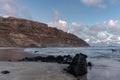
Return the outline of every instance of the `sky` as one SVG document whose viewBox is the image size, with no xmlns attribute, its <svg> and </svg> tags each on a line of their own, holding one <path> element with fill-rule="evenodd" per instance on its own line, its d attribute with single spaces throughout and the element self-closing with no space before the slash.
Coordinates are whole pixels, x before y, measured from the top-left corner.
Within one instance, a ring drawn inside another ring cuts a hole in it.
<svg viewBox="0 0 120 80">
<path fill-rule="evenodd" d="M 7 17 L 7 16 L 11 16 L 28 19 L 35 21 L 46 23 L 51 27 L 55 27 L 69 33 L 73 33 L 74 34 L 91 44 L 120 44 L 120 11 L 119 7 L 120 3 L 120 0 L 0 0 L 0 16 Z"/>
</svg>

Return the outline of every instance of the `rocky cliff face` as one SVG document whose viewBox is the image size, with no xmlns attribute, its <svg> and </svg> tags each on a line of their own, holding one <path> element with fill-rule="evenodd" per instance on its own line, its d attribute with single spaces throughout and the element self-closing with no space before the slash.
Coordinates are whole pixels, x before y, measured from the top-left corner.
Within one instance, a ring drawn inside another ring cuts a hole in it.
<svg viewBox="0 0 120 80">
<path fill-rule="evenodd" d="M 23 19 L 12 17 L 5 18 L 1 17 L 0 18 L 0 46 L 9 46 L 14 47 L 12 46 L 25 47 L 42 47 L 40 46 L 45 47 L 68 47 L 85 46 L 89 46 L 86 42 L 74 35 L 69 33 L 64 32 L 61 30 L 59 30 L 55 28 L 48 27 L 48 25 L 46 24 L 33 21 L 29 20 Z"/>
</svg>

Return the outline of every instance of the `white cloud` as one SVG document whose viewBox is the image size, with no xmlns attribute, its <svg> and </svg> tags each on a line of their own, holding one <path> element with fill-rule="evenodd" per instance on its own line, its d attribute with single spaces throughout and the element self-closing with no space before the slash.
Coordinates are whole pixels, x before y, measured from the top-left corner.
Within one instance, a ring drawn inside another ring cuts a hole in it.
<svg viewBox="0 0 120 80">
<path fill-rule="evenodd" d="M 56 25 L 58 29 L 60 29 L 67 32 L 68 29 L 66 28 L 68 28 L 67 23 L 67 22 L 63 20 L 59 20 L 57 23 L 57 25 Z"/>
<path fill-rule="evenodd" d="M 89 43 L 90 39 L 85 39 L 86 42 Z"/>
<path fill-rule="evenodd" d="M 15 16 L 19 16 L 17 15 L 17 11 L 14 9 L 13 8 L 13 7 L 8 4 L 5 4 L 2 9 L 3 13 L 4 11 L 6 15 L 11 15 L 11 14 Z"/>
<path fill-rule="evenodd" d="M 81 25 L 75 22 L 72 22 L 72 26 L 77 27 L 78 27 L 80 26 Z"/>
<path fill-rule="evenodd" d="M 119 0 L 109 0 L 110 2 L 110 4 L 114 4 Z"/>
<path fill-rule="evenodd" d="M 111 43 L 115 43 L 120 42 L 120 37 L 119 39 L 120 35 L 119 37 L 120 31 L 120 26 L 118 25 L 120 21 L 116 20 L 108 20 L 110 21 L 105 21 L 102 23 L 98 23 L 91 26 L 87 25 L 88 24 L 83 24 L 75 22 L 72 23 L 72 26 L 70 30 L 71 30 L 70 32 L 75 34 L 86 41 L 90 43 L 108 43 L 106 44 Z"/>
<path fill-rule="evenodd" d="M 67 27 L 67 22 L 63 20 L 59 20 L 58 22 L 61 27 Z"/>
<path fill-rule="evenodd" d="M 101 40 L 105 40 L 110 36 L 108 35 L 104 32 L 99 32 L 98 34 L 98 38 Z"/>
<path fill-rule="evenodd" d="M 106 7 L 103 0 L 80 0 L 82 3 L 88 6 L 96 6 L 100 8 L 105 8 Z"/>
<path fill-rule="evenodd" d="M 69 32 L 68 27 L 67 21 L 61 19 L 60 17 L 60 13 L 56 10 L 55 9 L 53 17 L 53 21 L 49 23 L 48 24 L 49 27 L 55 27 L 62 30 L 66 32 Z"/>
<path fill-rule="evenodd" d="M 87 25 L 83 23 L 72 22 L 72 24 L 71 24 L 74 29 L 76 32 L 81 31 L 85 31 L 87 29 Z"/>
<path fill-rule="evenodd" d="M 113 21 L 115 20 L 110 20 L 108 23 L 108 25 L 112 27 L 116 27 L 118 22 L 118 20 Z"/>
<path fill-rule="evenodd" d="M 87 5 L 93 5 L 100 4 L 104 1 L 102 0 L 82 0 L 80 1 Z"/>
<path fill-rule="evenodd" d="M 113 19 L 106 21 L 104 21 L 101 23 L 98 22 L 90 26 L 90 25 L 85 24 L 81 22 L 75 22 L 75 21 L 71 23 L 71 24 L 69 27 L 67 21 L 64 20 L 60 18 L 60 15 L 58 11 L 55 11 L 54 16 L 53 22 L 48 23 L 49 26 L 54 27 L 55 27 L 69 33 L 72 33 L 76 35 L 80 38 L 81 38 L 91 44 L 94 43 L 105 43 L 103 44 L 107 43 L 105 44 L 114 43 L 120 43 L 120 35 L 119 37 L 120 31 L 120 27 L 119 25 L 120 21 L 118 20 L 113 20 Z"/>
<path fill-rule="evenodd" d="M 103 9 L 107 7 L 109 3 L 110 4 L 112 5 L 116 3 L 117 3 L 118 0 L 80 0 L 82 3 L 88 6 L 93 6 L 101 8 L 103 8 Z"/>
<path fill-rule="evenodd" d="M 11 16 L 20 17 L 29 18 L 30 20 L 31 16 L 29 12 L 26 7 L 21 4 L 20 3 L 18 0 L 0 0 L 0 15 L 3 16 Z"/>
<path fill-rule="evenodd" d="M 48 26 L 51 27 L 56 27 L 58 29 L 62 30 L 66 32 L 69 32 L 68 28 L 67 24 L 68 25 L 66 21 L 62 20 L 58 20 L 57 22 L 52 22 L 48 23 Z"/>
<path fill-rule="evenodd" d="M 120 26 L 117 24 L 119 24 L 119 20 L 109 20 L 108 23 L 108 32 L 115 35 L 119 35 L 120 33 Z"/>
</svg>

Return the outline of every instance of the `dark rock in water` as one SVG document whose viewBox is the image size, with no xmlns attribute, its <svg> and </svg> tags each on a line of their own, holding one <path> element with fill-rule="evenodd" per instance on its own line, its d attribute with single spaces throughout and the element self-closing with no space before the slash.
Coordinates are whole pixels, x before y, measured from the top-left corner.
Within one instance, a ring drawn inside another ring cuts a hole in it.
<svg viewBox="0 0 120 80">
<path fill-rule="evenodd" d="M 88 67 L 92 67 L 94 65 L 90 62 L 88 62 Z"/>
<path fill-rule="evenodd" d="M 38 51 L 34 51 L 34 53 L 40 52 Z"/>
<path fill-rule="evenodd" d="M 59 56 L 56 57 L 57 64 L 58 63 L 63 63 L 64 59 L 64 57 L 59 55 Z"/>
<path fill-rule="evenodd" d="M 11 72 L 6 70 L 1 72 L 3 74 L 9 74 Z"/>
<path fill-rule="evenodd" d="M 114 49 L 112 49 L 112 52 L 116 52 L 116 50 Z"/>
<path fill-rule="evenodd" d="M 53 56 L 51 55 L 46 57 L 46 62 L 55 62 L 56 60 L 57 59 Z"/>
<path fill-rule="evenodd" d="M 62 56 L 61 55 L 57 56 L 56 57 L 52 55 L 49 55 L 45 57 L 41 56 L 33 57 L 30 58 L 26 57 L 22 59 L 17 60 L 20 61 L 25 61 L 29 62 L 36 61 L 47 62 L 51 62 L 63 64 L 70 64 L 72 61 L 72 57 L 70 55 L 66 55 Z"/>
<path fill-rule="evenodd" d="M 64 58 L 64 62 L 62 63 L 66 64 L 70 64 L 72 61 L 72 57 L 69 55 L 64 55 L 63 58 Z"/>
<path fill-rule="evenodd" d="M 67 72 L 77 77 L 77 76 L 81 76 L 87 73 L 87 61 L 86 60 L 87 56 L 81 53 L 80 54 L 76 54 L 71 63 L 67 70 Z"/>
<path fill-rule="evenodd" d="M 10 61 L 12 60 L 7 60 Z"/>
</svg>

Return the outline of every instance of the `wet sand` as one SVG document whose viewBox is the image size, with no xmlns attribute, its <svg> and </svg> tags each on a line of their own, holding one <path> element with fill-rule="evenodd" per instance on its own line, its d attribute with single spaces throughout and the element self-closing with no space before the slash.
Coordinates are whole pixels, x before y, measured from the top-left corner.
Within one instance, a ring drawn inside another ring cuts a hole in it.
<svg viewBox="0 0 120 80">
<path fill-rule="evenodd" d="M 73 76 L 68 74 L 64 72 L 63 73 L 63 68 L 67 66 L 64 65 L 55 63 L 51 63 L 35 62 L 0 62 L 0 72 L 4 70 L 7 70 L 11 72 L 8 74 L 4 74 L 0 73 L 0 80 L 76 80 Z"/>
<path fill-rule="evenodd" d="M 27 57 L 31 57 L 38 56 L 37 54 L 33 54 L 25 52 L 23 52 L 23 49 L 0 49 L 0 76 L 0 80 L 76 80 L 76 78 L 69 74 L 68 74 L 62 70 L 64 69 L 64 68 L 68 66 L 69 65 L 53 63 L 35 62 L 17 62 L 18 59 L 21 59 Z M 2 74 L 1 72 L 3 71 L 6 70 L 10 71 L 10 73 L 8 74 Z"/>
<path fill-rule="evenodd" d="M 8 62 L 8 60 L 17 61 L 15 60 L 21 59 L 25 57 L 30 57 L 39 56 L 37 55 L 25 52 L 23 52 L 23 49 L 0 49 L 0 76 L 0 80 L 77 80 L 73 76 L 64 72 L 63 69 L 68 65 L 63 64 L 51 63 L 35 62 Z M 115 60 L 109 59 L 111 60 L 109 60 L 105 58 L 100 58 L 102 59 L 89 59 L 87 60 L 92 62 L 94 66 L 90 69 L 88 67 L 88 71 L 87 75 L 82 76 L 81 75 L 80 80 L 120 80 L 120 62 Z M 4 71 L 2 70 L 6 70 L 10 71 L 10 74 L 2 74 L 1 71 Z"/>
<path fill-rule="evenodd" d="M 0 61 L 16 61 L 23 58 L 27 57 L 31 57 L 38 56 L 37 54 L 33 54 L 26 52 L 24 52 L 22 48 L 17 48 L 19 49 L 0 49 Z"/>
</svg>

